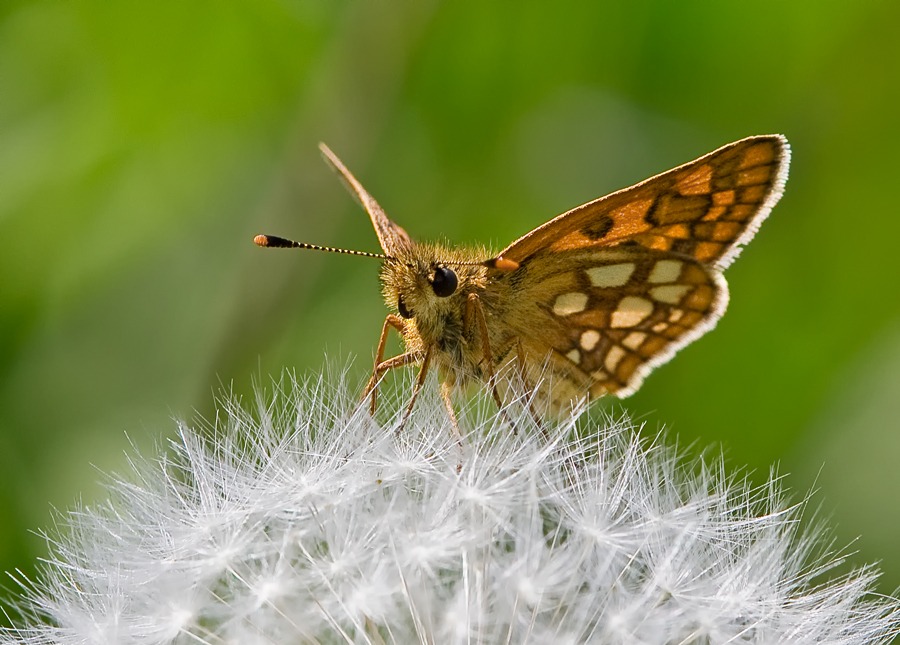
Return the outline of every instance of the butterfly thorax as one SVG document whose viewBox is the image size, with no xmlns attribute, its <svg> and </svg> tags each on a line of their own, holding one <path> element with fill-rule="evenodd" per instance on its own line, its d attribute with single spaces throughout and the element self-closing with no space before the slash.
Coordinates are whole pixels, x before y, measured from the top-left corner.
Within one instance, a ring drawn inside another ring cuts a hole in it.
<svg viewBox="0 0 900 645">
<path fill-rule="evenodd" d="M 382 271 L 383 292 L 388 307 L 398 312 L 403 319 L 402 335 L 407 350 L 423 354 L 431 347 L 432 360 L 444 377 L 458 383 L 484 378 L 483 352 L 476 321 L 466 319 L 470 294 L 476 294 L 486 314 L 493 319 L 502 314 L 498 309 L 502 300 L 502 281 L 491 275 L 497 273 L 478 263 L 492 256 L 486 249 L 450 249 L 438 245 L 413 243 L 396 254 L 396 261 L 385 262 Z M 488 329 L 493 337 L 494 326 L 488 321 Z"/>
</svg>

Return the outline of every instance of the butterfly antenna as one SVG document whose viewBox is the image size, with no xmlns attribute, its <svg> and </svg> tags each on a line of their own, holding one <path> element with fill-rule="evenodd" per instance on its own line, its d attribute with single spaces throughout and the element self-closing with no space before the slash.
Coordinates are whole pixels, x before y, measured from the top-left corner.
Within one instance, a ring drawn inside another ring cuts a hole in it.
<svg viewBox="0 0 900 645">
<path fill-rule="evenodd" d="M 285 238 L 269 235 L 258 235 L 254 237 L 254 243 L 261 247 L 276 248 L 295 248 L 324 251 L 379 259 L 392 262 L 397 262 L 396 258 L 380 254 L 337 248 L 323 246 L 293 241 Z"/>
</svg>

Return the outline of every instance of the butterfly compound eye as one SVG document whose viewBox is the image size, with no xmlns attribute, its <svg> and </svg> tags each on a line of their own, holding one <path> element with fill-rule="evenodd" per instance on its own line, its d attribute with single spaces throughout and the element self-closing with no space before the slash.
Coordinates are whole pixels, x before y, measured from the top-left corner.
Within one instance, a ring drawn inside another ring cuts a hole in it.
<svg viewBox="0 0 900 645">
<path fill-rule="evenodd" d="M 410 319 L 413 317 L 413 313 L 407 308 L 402 298 L 402 296 L 398 296 L 398 309 L 401 316 L 406 319 Z"/>
<path fill-rule="evenodd" d="M 437 267 L 434 272 L 434 276 L 431 281 L 431 285 L 435 294 L 440 298 L 448 297 L 454 293 L 458 285 L 458 280 L 456 274 L 451 270 L 445 267 Z"/>
</svg>

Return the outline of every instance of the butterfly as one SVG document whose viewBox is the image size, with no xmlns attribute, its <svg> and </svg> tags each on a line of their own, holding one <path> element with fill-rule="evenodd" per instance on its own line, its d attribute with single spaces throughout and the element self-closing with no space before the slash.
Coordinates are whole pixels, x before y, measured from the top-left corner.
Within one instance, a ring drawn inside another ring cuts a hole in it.
<svg viewBox="0 0 900 645">
<path fill-rule="evenodd" d="M 749 242 L 784 191 L 790 159 L 790 145 L 781 134 L 744 138 L 645 181 L 574 208 L 541 225 L 495 254 L 483 248 L 454 248 L 413 241 L 403 228 L 395 224 L 327 146 L 319 144 L 324 156 L 368 212 L 384 254 L 329 248 L 262 234 L 253 239 L 260 246 L 316 249 L 382 259 L 382 291 L 391 313 L 385 319 L 377 347 L 373 372 L 364 392 L 375 414 L 378 382 L 387 371 L 418 364 L 419 371 L 402 424 L 406 421 L 430 369 L 435 366 L 441 378 L 441 394 L 455 429 L 459 430 L 450 393 L 471 381 L 485 383 L 501 411 L 516 382 L 532 395 L 532 406 L 557 414 L 585 399 L 611 395 L 625 398 L 636 391 L 650 371 L 670 360 L 675 353 L 713 328 L 724 312 L 730 295 L 723 271 Z M 406 349 L 396 357 L 383 358 L 390 329 L 398 331 Z"/>
</svg>

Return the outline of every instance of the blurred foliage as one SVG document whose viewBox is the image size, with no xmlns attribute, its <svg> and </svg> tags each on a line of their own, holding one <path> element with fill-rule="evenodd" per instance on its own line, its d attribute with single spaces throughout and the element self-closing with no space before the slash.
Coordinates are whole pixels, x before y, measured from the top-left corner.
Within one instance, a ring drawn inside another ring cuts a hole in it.
<svg viewBox="0 0 900 645">
<path fill-rule="evenodd" d="M 366 217 L 319 159 L 316 142 L 327 141 L 392 216 L 416 237 L 492 243 L 498 248 L 560 212 L 750 134 L 785 133 L 795 152 L 786 195 L 741 259 L 728 271 L 733 303 L 717 329 L 653 375 L 626 407 L 654 429 L 664 423 L 684 441 L 722 444 L 733 464 L 765 473 L 775 463 L 799 495 L 817 485 L 817 502 L 837 519 L 839 545 L 862 535 L 854 562 L 883 560 L 885 593 L 900 583 L 900 506 L 893 459 L 900 459 L 896 399 L 900 393 L 900 297 L 892 277 L 900 226 L 893 188 L 900 170 L 896 108 L 900 100 L 900 4 L 876 0 L 809 2 L 546 2 L 261 0 L 113 3 L 90 0 L 6 1 L 0 9 L 0 566 L 31 572 L 45 545 L 28 531 L 51 523 L 50 508 L 95 498 L 100 471 L 122 469 L 129 442 L 145 448 L 173 431 L 172 416 L 212 415 L 212 392 L 222 385 L 250 395 L 252 383 L 289 366 L 304 372 L 331 358 L 359 357 L 351 370 L 365 377 L 384 313 L 373 261 L 322 254 L 259 250 L 250 239 L 263 231 L 321 244 L 378 250 Z"/>
</svg>

